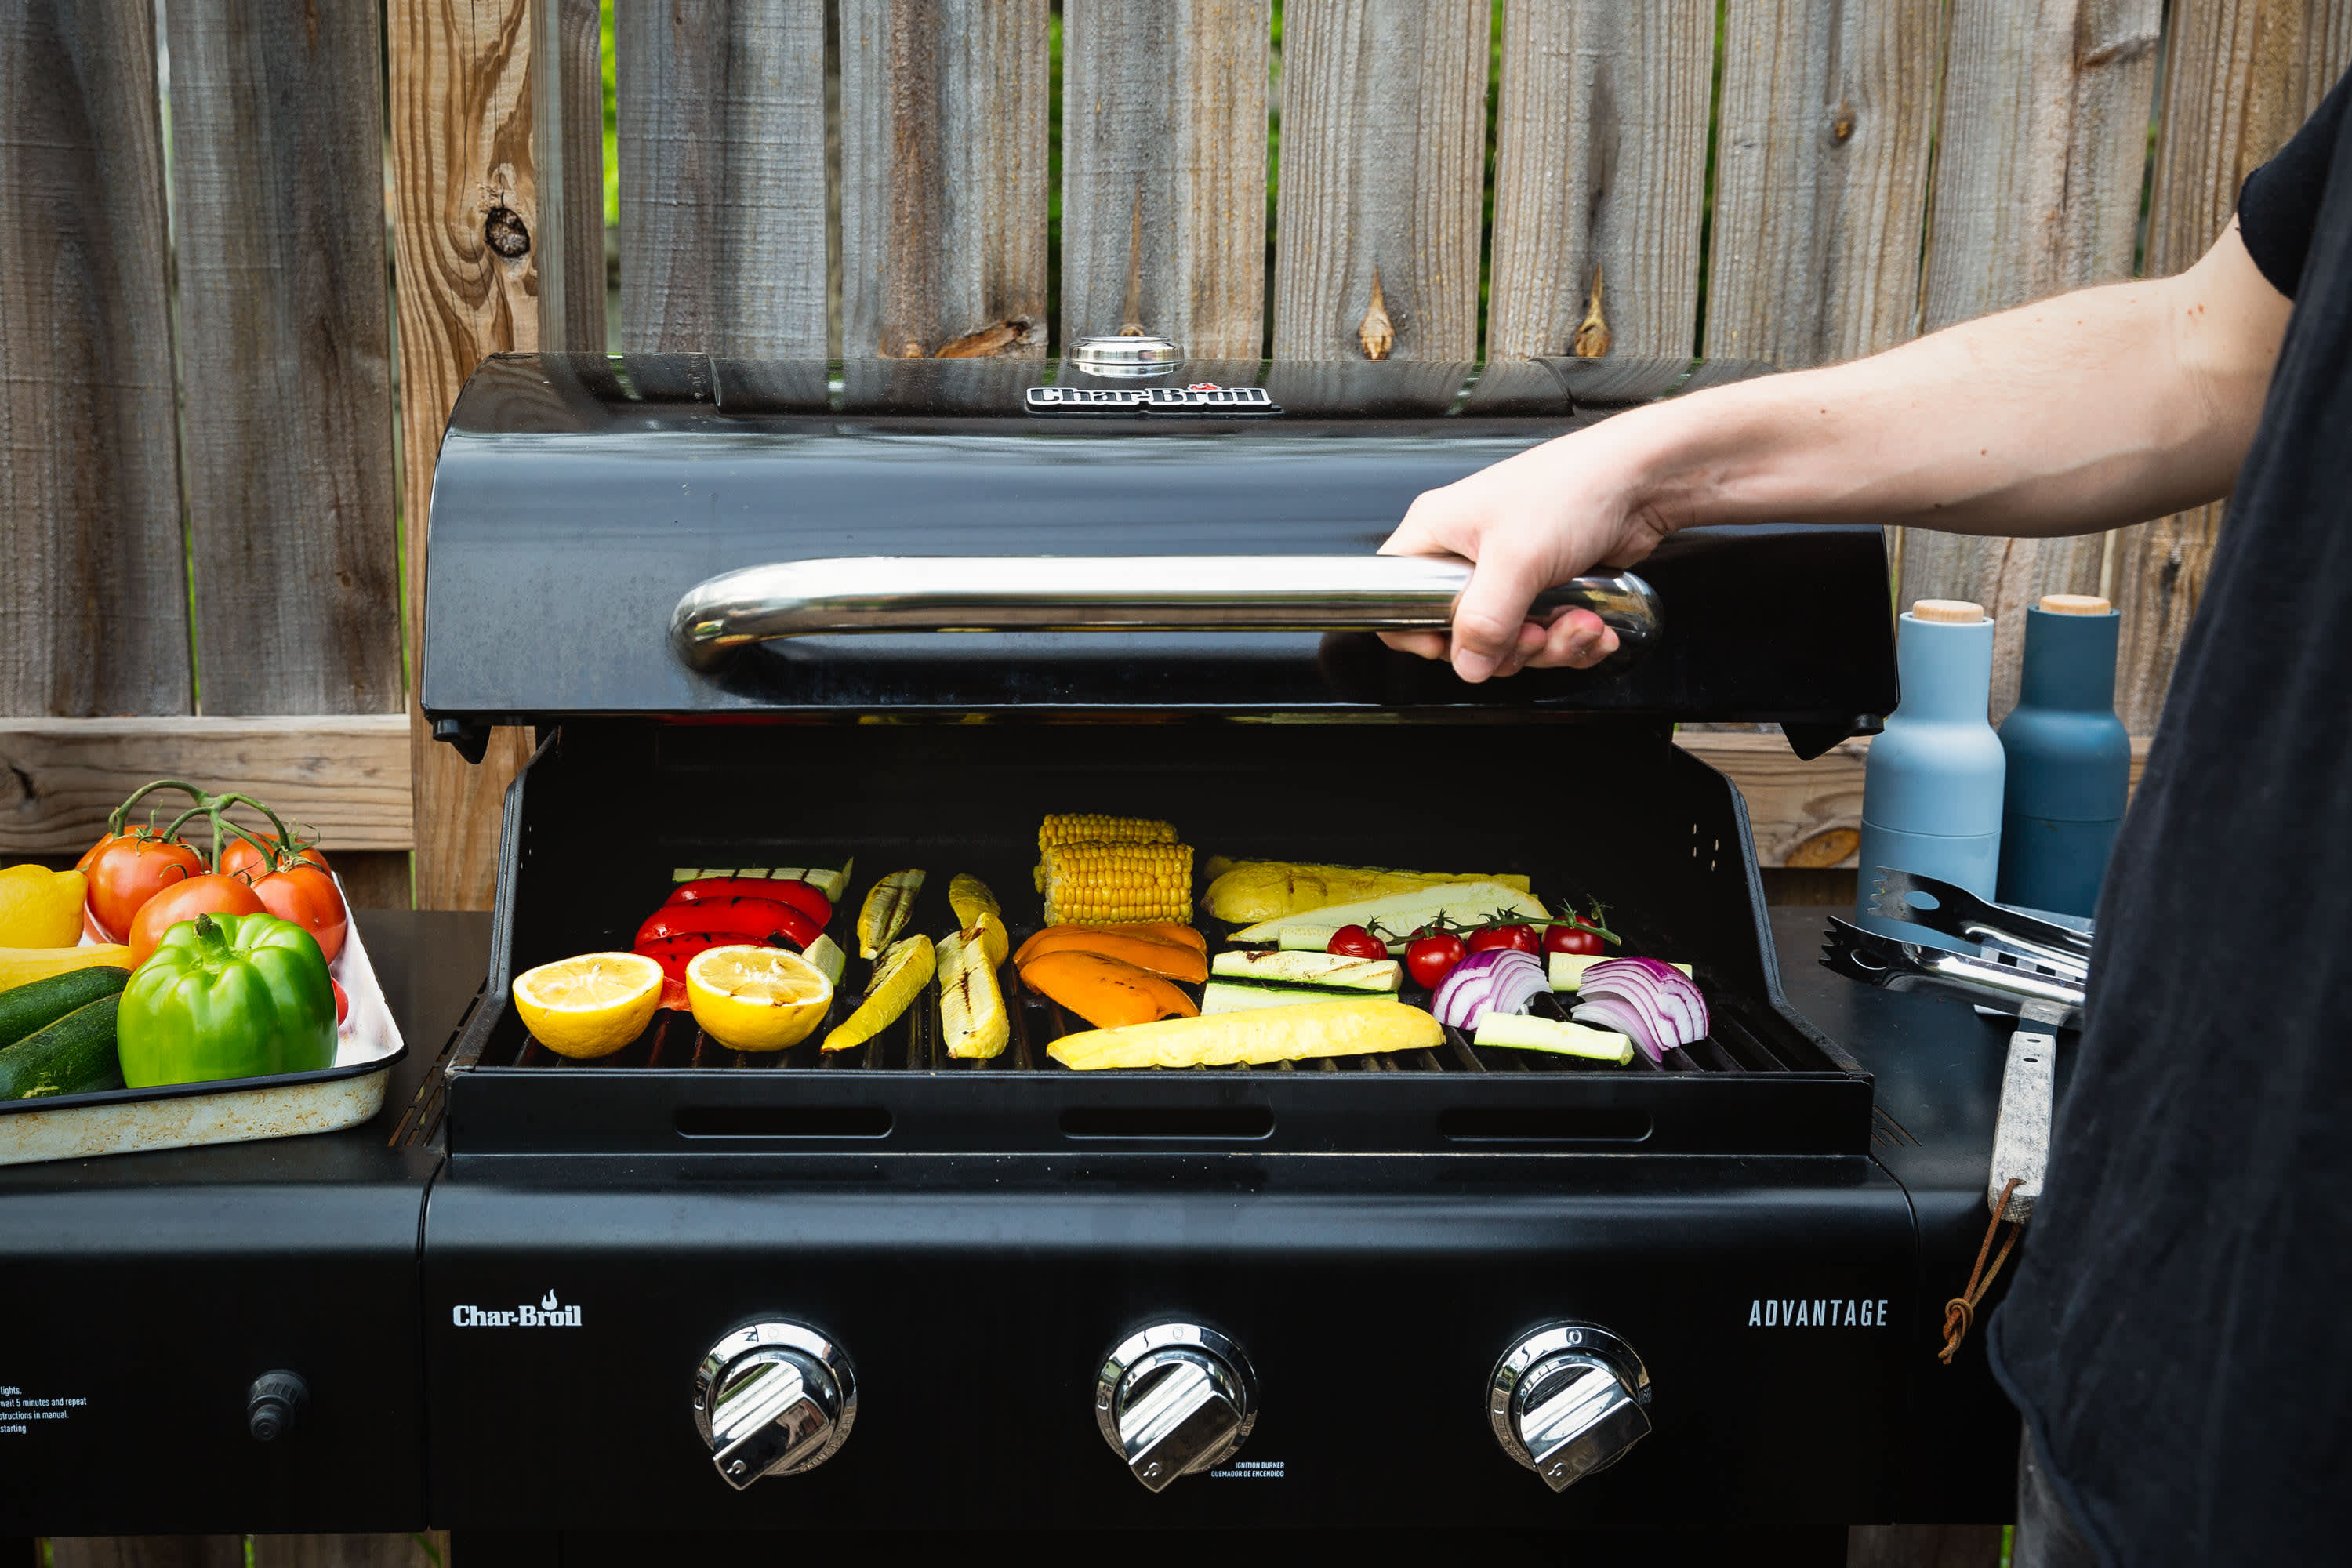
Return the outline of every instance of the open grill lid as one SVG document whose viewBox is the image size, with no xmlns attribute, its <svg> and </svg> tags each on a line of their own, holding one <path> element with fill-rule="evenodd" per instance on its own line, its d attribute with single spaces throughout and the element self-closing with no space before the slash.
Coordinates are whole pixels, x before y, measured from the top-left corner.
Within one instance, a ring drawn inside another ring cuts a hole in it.
<svg viewBox="0 0 2352 1568">
<path fill-rule="evenodd" d="M 1560 592 L 1619 626 L 1627 651 L 1601 670 L 1532 672 L 1472 688 L 1438 665 L 1388 651 L 1366 627 L 1441 621 L 1460 567 L 1370 558 L 1416 494 L 1618 409 L 1753 373 L 1759 367 L 1677 361 L 1535 362 L 1505 364 L 1190 363 L 1151 380 L 1100 379 L 1047 361 L 741 362 L 688 355 L 506 355 L 486 362 L 463 390 L 445 435 L 431 503 L 421 702 L 441 735 L 465 745 L 484 725 L 579 716 L 1159 711 L 1322 714 L 1380 710 L 1465 719 L 1600 713 L 1666 720 L 1778 721 L 1802 755 L 1875 726 L 1897 700 L 1884 554 L 1876 529 L 1801 525 L 1684 531 L 1626 575 L 1604 571 Z M 1078 557 L 1029 567 L 1016 557 Z"/>
</svg>

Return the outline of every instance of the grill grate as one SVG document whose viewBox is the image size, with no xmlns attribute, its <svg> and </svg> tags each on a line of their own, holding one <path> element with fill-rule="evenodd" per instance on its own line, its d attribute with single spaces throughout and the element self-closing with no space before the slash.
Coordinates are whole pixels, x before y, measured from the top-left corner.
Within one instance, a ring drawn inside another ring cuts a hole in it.
<svg viewBox="0 0 2352 1568">
<path fill-rule="evenodd" d="M 855 1010 L 862 996 L 837 993 L 824 1023 L 801 1044 L 777 1053 L 740 1052 L 723 1047 L 701 1031 L 688 1013 L 665 1010 L 639 1039 L 612 1056 L 583 1062 L 557 1056 L 512 1023 L 489 1043 L 479 1066 L 531 1068 L 723 1068 L 768 1073 L 973 1072 L 1071 1072 L 1048 1055 L 1045 1047 L 1066 1035 L 1089 1027 L 1050 999 L 1022 985 L 1010 963 L 999 970 L 1011 1020 L 1011 1037 L 1003 1054 L 982 1061 L 950 1058 L 940 1035 L 937 984 L 929 986 L 905 1016 L 860 1046 L 828 1053 L 820 1048 L 825 1034 Z M 1689 1047 L 1668 1052 L 1662 1066 L 1638 1052 L 1626 1068 L 1542 1052 L 1475 1047 L 1464 1032 L 1448 1026 L 1444 1047 L 1247 1066 L 1173 1069 L 1196 1073 L 1318 1072 L 1630 1075 L 1687 1073 L 1736 1074 L 1804 1070 L 1775 1052 L 1704 981 L 1715 1032 Z M 1538 1008 L 1564 1020 L 1568 1013 L 1555 997 L 1538 997 Z M 1404 1005 L 1424 1004 L 1426 993 L 1407 991 Z"/>
</svg>

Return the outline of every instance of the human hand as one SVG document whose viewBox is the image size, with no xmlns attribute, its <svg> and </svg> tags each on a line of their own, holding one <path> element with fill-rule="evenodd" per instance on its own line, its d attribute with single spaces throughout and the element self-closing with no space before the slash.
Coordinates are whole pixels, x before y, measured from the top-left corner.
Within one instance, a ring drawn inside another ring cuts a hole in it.
<svg viewBox="0 0 2352 1568">
<path fill-rule="evenodd" d="M 1618 636 L 1589 610 L 1569 609 L 1535 620 L 1528 614 L 1537 594 L 1599 565 L 1630 566 L 1648 554 L 1671 528 L 1654 508 L 1633 501 L 1634 487 L 1612 479 L 1617 455 L 1598 428 L 1558 438 L 1417 498 L 1381 553 L 1452 555 L 1474 562 L 1474 575 L 1454 606 L 1451 632 L 1382 633 L 1389 647 L 1431 658 L 1449 658 L 1460 679 L 1474 683 L 1528 668 L 1591 668 L 1617 650 Z"/>
</svg>

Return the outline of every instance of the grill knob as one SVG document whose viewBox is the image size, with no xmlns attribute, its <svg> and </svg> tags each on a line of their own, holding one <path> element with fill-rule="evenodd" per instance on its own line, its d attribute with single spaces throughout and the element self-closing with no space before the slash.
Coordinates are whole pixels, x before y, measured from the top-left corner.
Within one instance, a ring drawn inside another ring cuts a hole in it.
<svg viewBox="0 0 2352 1568">
<path fill-rule="evenodd" d="M 1206 1470 L 1234 1455 L 1244 1442 L 1255 1417 L 1256 1390 L 1255 1373 L 1238 1343 L 1212 1329 L 1188 1322 L 1162 1321 L 1132 1333 L 1109 1352 L 1098 1373 L 1096 1399 L 1097 1424 L 1106 1441 L 1148 1489 L 1159 1493 L 1181 1476 Z"/>
<path fill-rule="evenodd" d="M 713 1462 L 721 1478 L 740 1491 L 765 1476 L 795 1474 L 814 1468 L 832 1457 L 850 1434 L 857 1403 L 852 1365 L 839 1346 L 812 1328 L 787 1321 L 761 1321 L 730 1331 L 708 1351 L 696 1373 L 693 1406 L 696 1426 L 713 1451 Z"/>
<path fill-rule="evenodd" d="M 1496 1363 L 1488 1390 L 1489 1416 L 1496 1437 L 1507 1454 L 1538 1475 L 1557 1493 L 1612 1464 L 1652 1429 L 1646 1409 L 1652 1394 L 1646 1371 L 1629 1346 L 1609 1331 L 1584 1322 L 1557 1322 L 1525 1336 Z"/>
</svg>

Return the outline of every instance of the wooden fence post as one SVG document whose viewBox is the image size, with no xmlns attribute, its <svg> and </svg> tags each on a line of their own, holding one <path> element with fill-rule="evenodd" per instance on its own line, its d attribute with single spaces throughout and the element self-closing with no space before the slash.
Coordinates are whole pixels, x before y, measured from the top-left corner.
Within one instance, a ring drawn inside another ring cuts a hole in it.
<svg viewBox="0 0 2352 1568">
<path fill-rule="evenodd" d="M 544 350 L 602 353 L 606 343 L 606 278 L 604 237 L 604 166 L 600 9 L 595 0 L 533 0 L 533 146 L 541 222 L 533 241 L 538 259 L 540 343 Z"/>
<path fill-rule="evenodd" d="M 1953 0 L 1923 300 L 1923 328 L 1928 331 L 2074 288 L 2131 277 L 2161 15 L 2160 0 Z M 1932 595 L 1981 602 L 1997 618 L 1991 718 L 1998 723 L 2015 701 L 2026 608 L 2048 592 L 2097 593 L 2105 547 L 2102 535 L 2046 539 L 1979 538 L 1909 530 L 1899 546 L 1901 603 Z"/>
<path fill-rule="evenodd" d="M 1290 0 L 1284 20 L 1284 108 L 1277 194 L 1273 350 L 1278 359 L 1466 361 L 1476 357 L 1484 149 L 1492 11 L 1483 0 Z"/>
<path fill-rule="evenodd" d="M 165 11 L 171 46 L 174 216 L 184 416 L 184 466 L 201 705 L 207 713 L 240 715 L 393 711 L 403 702 L 392 438 L 390 344 L 380 183 L 363 176 L 382 163 L 380 37 L 372 10 L 340 6 L 307 12 L 300 0 L 173 0 Z"/>
<path fill-rule="evenodd" d="M 1499 359 L 1600 351 L 1635 355 L 1687 355 L 1694 346 L 1716 14 L 1710 0 L 1602 0 L 1600 4 L 1507 5 L 1496 143 L 1495 230 L 1487 354 Z M 1594 314 L 1606 326 L 1605 344 L 1580 326 Z"/>
<path fill-rule="evenodd" d="M 698 0 L 690 5 L 641 2 L 616 6 L 614 35 L 621 194 L 623 350 L 698 352 L 721 356 L 824 358 L 827 349 L 823 7 L 798 0 Z"/>
<path fill-rule="evenodd" d="M 2303 5 L 2262 4 L 2259 0 L 2178 0 L 2174 6 L 2147 240 L 2147 271 L 2153 277 L 2178 271 L 2194 261 L 2227 226 L 2243 178 L 2293 135 L 2352 60 L 2352 0 L 2314 0 Z M 2198 606 L 2225 509 L 2218 503 L 2117 531 L 2106 588 L 2125 617 L 2117 681 L 2117 710 L 2135 734 L 2154 731 L 2181 642 Z"/>
<path fill-rule="evenodd" d="M 429 500 L 434 463 L 446 418 L 467 375 L 486 353 L 536 348 L 539 326 L 531 237 L 538 222 L 529 73 L 531 35 L 527 0 L 476 6 L 460 0 L 388 0 L 394 244 L 399 300 L 403 472 L 410 648 L 420 646 Z M 481 909 L 492 901 L 502 791 L 529 752 L 527 731 L 500 730 L 480 766 L 469 766 L 425 731 L 412 689 L 416 903 L 423 909 Z"/>
<path fill-rule="evenodd" d="M 187 712 L 193 698 L 179 499 L 163 184 L 152 12 L 149 0 L 9 0 L 0 5 L 0 713 L 61 716 Z"/>
<path fill-rule="evenodd" d="M 1839 0 L 1729 0 L 1726 15 L 1705 348 L 1708 356 L 1757 359 L 1792 370 L 1876 353 L 1913 336 L 1941 30 L 1940 0 L 1899 0 L 1857 8 Z"/>
<path fill-rule="evenodd" d="M 1047 342 L 1048 8 L 1040 0 L 840 0 L 843 353 L 850 357 L 920 357 L 954 345 L 961 353 L 1043 354 Z"/>
<path fill-rule="evenodd" d="M 1193 360 L 1255 360 L 1264 342 L 1270 0 L 1075 0 L 1065 8 L 1061 342 L 1116 333 L 1131 323 L 1176 342 Z"/>
</svg>

